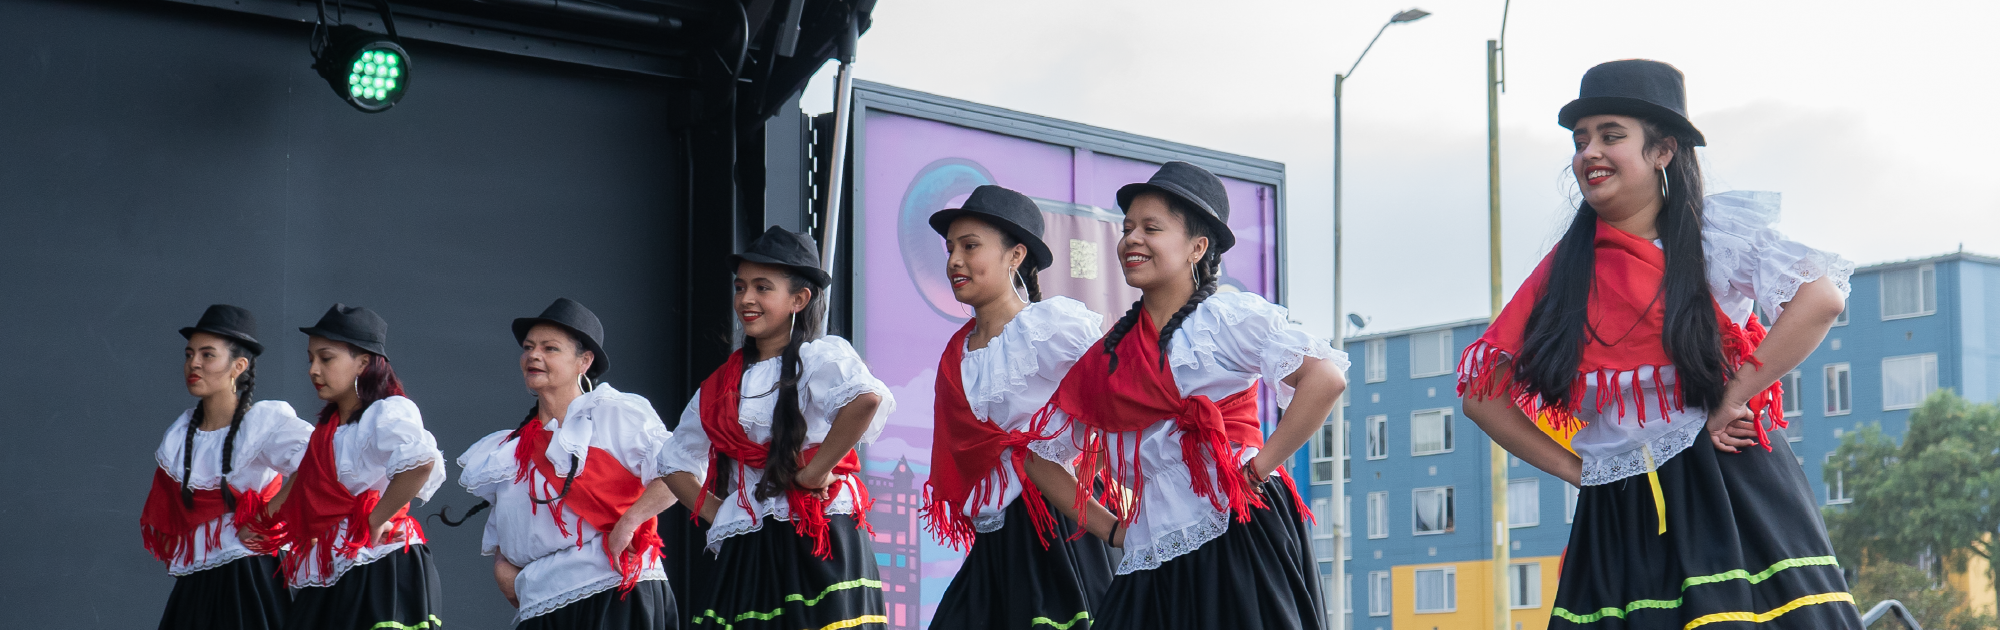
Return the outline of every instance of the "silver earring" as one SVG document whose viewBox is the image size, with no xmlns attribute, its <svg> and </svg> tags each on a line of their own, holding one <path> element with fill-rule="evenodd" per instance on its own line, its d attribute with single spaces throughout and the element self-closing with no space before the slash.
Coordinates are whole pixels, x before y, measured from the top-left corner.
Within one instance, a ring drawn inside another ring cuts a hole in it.
<svg viewBox="0 0 2000 630">
<path fill-rule="evenodd" d="M 578 385 L 580 393 L 587 392 L 591 389 L 584 375 L 579 374 L 578 381 Z"/>
<path fill-rule="evenodd" d="M 1661 189 L 1661 195 L 1663 202 L 1667 196 L 1670 183 L 1667 175 L 1663 169 L 1660 169 Z"/>
<path fill-rule="evenodd" d="M 361 393 L 359 390 L 358 379 L 358 375 L 355 379 L 353 386 L 353 391 L 358 397 Z"/>
<path fill-rule="evenodd" d="M 1031 302 L 1025 294 L 1025 278 L 1019 273 L 1018 266 L 1010 271 L 1010 292 L 1025 305 Z"/>
</svg>

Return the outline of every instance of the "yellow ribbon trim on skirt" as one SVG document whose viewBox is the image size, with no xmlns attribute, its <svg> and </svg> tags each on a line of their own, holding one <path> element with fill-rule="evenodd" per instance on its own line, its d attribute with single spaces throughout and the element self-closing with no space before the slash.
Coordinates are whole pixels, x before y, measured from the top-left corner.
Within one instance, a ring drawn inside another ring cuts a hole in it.
<svg viewBox="0 0 2000 630">
<path fill-rule="evenodd" d="M 1743 621 L 1755 623 L 1765 623 L 1799 608 L 1810 605 L 1835 602 L 1855 603 L 1852 594 L 1844 592 L 1835 592 L 1812 595 L 1799 598 L 1766 613 L 1730 612 L 1709 614 L 1695 619 L 1684 626 L 1684 630 L 1690 630 L 1706 624 L 1729 621 Z"/>
</svg>

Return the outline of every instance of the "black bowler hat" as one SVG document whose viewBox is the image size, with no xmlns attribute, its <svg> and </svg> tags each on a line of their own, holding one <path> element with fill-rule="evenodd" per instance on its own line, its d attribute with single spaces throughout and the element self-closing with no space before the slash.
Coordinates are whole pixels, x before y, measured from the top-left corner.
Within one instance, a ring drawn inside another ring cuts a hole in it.
<svg viewBox="0 0 2000 630">
<path fill-rule="evenodd" d="M 1128 211 L 1134 198 L 1144 192 L 1157 191 L 1173 196 L 1200 210 L 1216 233 L 1215 251 L 1219 254 L 1228 250 L 1235 244 L 1236 238 L 1227 224 L 1230 211 L 1225 188 L 1217 176 L 1203 168 L 1183 161 L 1171 161 L 1166 163 L 1145 183 L 1128 184 L 1117 191 L 1117 198 L 1121 211 Z"/>
<path fill-rule="evenodd" d="M 594 381 L 608 369 L 608 358 L 603 349 L 603 328 L 599 319 L 594 313 L 582 305 L 568 298 L 559 298 L 535 318 L 518 318 L 513 321 L 512 328 L 518 343 L 524 341 L 525 337 L 535 325 L 545 323 L 561 326 L 580 337 L 580 341 L 594 356 L 594 361 L 585 375 Z"/>
<path fill-rule="evenodd" d="M 831 276 L 821 268 L 817 245 L 811 237 L 789 231 L 777 226 L 772 226 L 755 240 L 745 253 L 728 255 L 727 262 L 733 268 L 743 261 L 782 266 L 805 276 L 818 287 L 826 287 L 830 282 Z"/>
<path fill-rule="evenodd" d="M 388 326 L 385 320 L 374 312 L 364 307 L 350 307 L 337 302 L 314 326 L 299 329 L 309 335 L 348 343 L 364 351 L 387 358 L 385 348 Z"/>
<path fill-rule="evenodd" d="M 1579 97 L 1562 107 L 1559 113 L 1559 122 L 1564 128 L 1573 130 L 1578 121 L 1588 116 L 1610 114 L 1637 117 L 1692 136 L 1692 146 L 1705 146 L 1705 138 L 1692 124 L 1686 115 L 1684 75 L 1670 64 L 1639 58 L 1602 63 L 1592 68 L 1582 78 Z"/>
<path fill-rule="evenodd" d="M 262 355 L 263 347 L 254 337 L 256 322 L 251 312 L 244 308 L 225 304 L 216 304 L 208 307 L 194 326 L 179 329 L 184 338 L 190 338 L 194 332 L 205 332 L 225 337 L 236 341 L 246 348 L 252 356 Z"/>
<path fill-rule="evenodd" d="M 1032 199 L 1018 192 L 995 185 L 983 185 L 976 188 L 960 208 L 947 209 L 934 213 L 929 219 L 930 226 L 942 236 L 946 236 L 952 222 L 963 216 L 974 216 L 1009 234 L 1029 248 L 1028 265 L 1037 272 L 1052 265 L 1052 254 L 1041 236 L 1044 229 L 1044 220 L 1039 208 Z"/>
</svg>

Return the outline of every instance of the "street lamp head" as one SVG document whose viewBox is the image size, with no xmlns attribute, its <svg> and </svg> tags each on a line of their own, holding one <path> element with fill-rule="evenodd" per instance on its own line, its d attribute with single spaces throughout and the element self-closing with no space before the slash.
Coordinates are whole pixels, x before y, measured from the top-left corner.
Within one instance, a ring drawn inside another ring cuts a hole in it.
<svg viewBox="0 0 2000 630">
<path fill-rule="evenodd" d="M 1392 17 L 1390 23 L 1405 23 L 1414 22 L 1432 14 L 1416 7 L 1400 12 Z"/>
</svg>

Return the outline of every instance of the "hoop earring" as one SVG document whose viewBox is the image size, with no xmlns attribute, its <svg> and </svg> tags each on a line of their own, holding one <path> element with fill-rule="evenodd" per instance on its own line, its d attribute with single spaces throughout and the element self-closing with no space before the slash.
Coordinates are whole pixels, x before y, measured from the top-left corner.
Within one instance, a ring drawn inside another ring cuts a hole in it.
<svg viewBox="0 0 2000 630">
<path fill-rule="evenodd" d="M 352 391 L 358 398 L 361 394 L 359 390 L 358 379 L 358 374 L 354 382 Z"/>
<path fill-rule="evenodd" d="M 1028 304 L 1032 302 L 1024 295 L 1025 285 L 1025 278 L 1021 275 L 1018 266 L 1011 270 L 1012 279 L 1010 281 L 1010 292 L 1024 304 Z"/>
<path fill-rule="evenodd" d="M 1191 282 L 1196 290 L 1200 290 L 1201 282 L 1198 276 L 1198 268 L 1199 264 L 1198 262 L 1193 266 L 1191 266 L 1190 271 Z"/>
<path fill-rule="evenodd" d="M 592 389 L 587 379 L 583 374 L 579 374 L 578 379 L 578 384 L 580 393 L 587 393 Z"/>
<path fill-rule="evenodd" d="M 1669 179 L 1663 168 L 1659 170 L 1661 186 L 1660 192 L 1663 203 L 1668 195 L 1668 193 L 1670 184 Z"/>
</svg>

